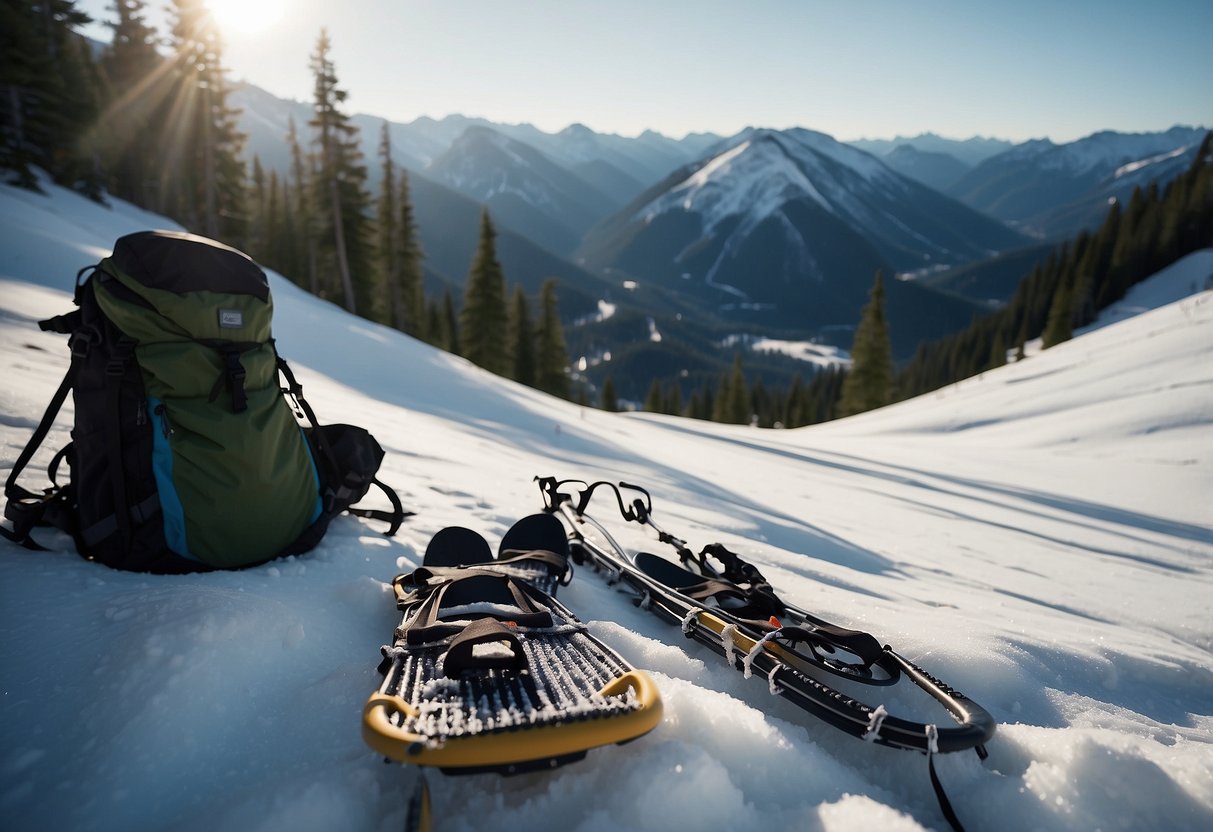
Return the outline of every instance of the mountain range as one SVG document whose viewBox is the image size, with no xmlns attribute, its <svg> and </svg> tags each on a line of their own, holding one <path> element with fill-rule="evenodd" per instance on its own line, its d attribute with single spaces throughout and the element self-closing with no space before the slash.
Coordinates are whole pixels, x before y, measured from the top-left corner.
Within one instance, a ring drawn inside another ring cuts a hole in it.
<svg viewBox="0 0 1213 832">
<path fill-rule="evenodd" d="M 812 130 L 748 128 L 731 137 L 696 133 L 677 140 L 649 131 L 635 137 L 601 134 L 577 123 L 555 133 L 455 115 L 387 124 L 395 162 L 408 170 L 429 291 L 450 290 L 458 297 L 476 245 L 479 211 L 487 205 L 498 229 L 498 255 L 508 279 L 534 294 L 546 278 L 557 277 L 571 354 L 593 385 L 613 373 L 622 396 L 640 398 L 657 369 L 687 387 L 718 376 L 731 360 L 737 334 L 758 334 L 801 340 L 812 338 L 845 348 L 876 271 L 884 270 L 895 355 L 907 358 L 920 342 L 962 328 L 1014 279 L 1007 266 L 1020 260 L 1006 255 L 1099 223 L 1110 199 L 1124 199 L 1138 183 L 1176 175 L 1189 161 L 1203 131 L 1191 127 L 1143 135 L 1102 133 L 1062 146 L 1043 141 L 1015 145 L 996 139 L 950 140 L 928 134 L 907 139 L 844 143 Z M 310 107 L 244 84 L 232 94 L 249 155 L 284 173 L 290 160 L 284 138 L 292 118 L 306 143 Z M 355 114 L 372 193 L 379 188 L 378 144 L 384 118 Z M 973 267 L 1001 253 L 997 292 L 972 277 L 943 283 L 906 278 Z M 786 357 L 750 352 L 746 368 L 781 384 L 806 366 Z"/>
</svg>

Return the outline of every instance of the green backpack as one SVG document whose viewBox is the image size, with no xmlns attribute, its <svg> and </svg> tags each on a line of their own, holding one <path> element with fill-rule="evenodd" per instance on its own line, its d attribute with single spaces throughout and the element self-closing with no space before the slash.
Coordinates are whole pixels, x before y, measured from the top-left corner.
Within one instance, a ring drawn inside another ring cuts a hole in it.
<svg viewBox="0 0 1213 832">
<path fill-rule="evenodd" d="M 29 536 L 35 525 L 52 525 L 71 533 L 81 554 L 116 568 L 156 572 L 184 572 L 245 567 L 311 549 L 321 540 L 331 520 L 343 511 L 386 520 L 393 535 L 405 515 L 394 492 L 375 478 L 384 451 L 367 431 L 348 425 L 319 426 L 287 364 L 277 354 L 271 334 L 272 302 L 267 275 L 245 254 L 213 241 L 183 233 L 148 231 L 120 237 L 111 256 L 77 275 L 76 311 L 40 323 L 42 329 L 70 335 L 71 366 L 37 429 L 7 479 L 5 516 L 14 526 L 1 532 L 28 548 L 41 548 Z M 38 494 L 17 485 L 16 479 L 44 438 L 69 390 L 74 395 L 75 417 L 71 443 L 54 457 L 47 471 L 53 486 Z M 350 508 L 376 483 L 392 502 L 392 512 Z M 60 484 L 60 469 L 65 461 L 71 474 Z"/>
</svg>

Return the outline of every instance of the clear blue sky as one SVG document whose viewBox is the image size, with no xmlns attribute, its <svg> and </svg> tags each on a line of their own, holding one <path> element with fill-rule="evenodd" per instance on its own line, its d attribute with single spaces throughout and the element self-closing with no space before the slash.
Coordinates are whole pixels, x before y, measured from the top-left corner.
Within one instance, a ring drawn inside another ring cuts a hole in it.
<svg viewBox="0 0 1213 832">
<path fill-rule="evenodd" d="M 1043 137 L 1066 142 L 1102 129 L 1155 132 L 1177 123 L 1213 126 L 1213 0 L 1094 1 L 866 0 L 821 3 L 816 0 L 605 0 L 343 0 L 284 0 L 285 11 L 277 24 L 253 33 L 222 25 L 230 74 L 285 97 L 308 99 L 312 88 L 307 59 L 322 25 L 329 29 L 340 84 L 351 93 L 347 108 L 400 121 L 458 113 L 512 123 L 528 121 L 550 132 L 579 121 L 596 130 L 634 135 L 648 127 L 676 137 L 695 130 L 728 134 L 748 125 L 815 128 L 841 139 L 892 137 L 930 131 L 958 139 L 980 134 L 1015 140 Z M 109 19 L 112 0 L 84 0 L 77 5 L 98 19 Z M 154 23 L 163 21 L 162 0 L 151 0 Z M 267 0 L 235 0 L 246 10 Z"/>
</svg>

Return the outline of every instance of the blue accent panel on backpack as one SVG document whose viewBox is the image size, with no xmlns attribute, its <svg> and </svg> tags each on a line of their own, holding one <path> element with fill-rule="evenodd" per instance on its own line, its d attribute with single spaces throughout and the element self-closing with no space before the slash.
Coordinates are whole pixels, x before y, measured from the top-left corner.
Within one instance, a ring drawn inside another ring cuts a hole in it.
<svg viewBox="0 0 1213 832">
<path fill-rule="evenodd" d="M 164 532 L 167 545 L 177 554 L 190 560 L 199 560 L 190 553 L 186 538 L 184 510 L 173 481 L 173 456 L 170 442 L 171 428 L 165 405 L 160 400 L 148 397 L 148 409 L 153 419 L 152 435 L 153 439 L 152 465 L 159 496 L 164 525 Z"/>
<path fill-rule="evenodd" d="M 321 484 L 312 446 L 301 426 L 300 433 L 308 452 L 308 458 L 310 463 L 317 492 L 317 497 L 314 509 L 308 521 L 309 525 L 315 523 L 322 513 L 323 509 L 323 500 L 321 490 Z"/>
</svg>

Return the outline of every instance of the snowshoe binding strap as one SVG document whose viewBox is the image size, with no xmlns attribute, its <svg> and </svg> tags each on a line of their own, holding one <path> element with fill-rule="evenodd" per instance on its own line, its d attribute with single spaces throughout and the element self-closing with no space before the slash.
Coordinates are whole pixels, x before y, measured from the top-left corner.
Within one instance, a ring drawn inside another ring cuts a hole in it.
<svg viewBox="0 0 1213 832">
<path fill-rule="evenodd" d="M 408 623 L 403 624 L 397 635 L 413 646 L 432 643 L 461 634 L 467 624 L 443 619 L 458 616 L 458 622 L 474 619 L 491 619 L 510 621 L 518 629 L 550 629 L 556 625 L 551 612 L 538 604 L 526 585 L 506 575 L 468 568 L 462 575 L 442 581 L 426 597 L 421 607 Z"/>
<path fill-rule="evenodd" d="M 782 616 L 786 608 L 772 592 L 748 589 L 726 580 L 698 575 L 656 555 L 643 552 L 637 554 L 634 560 L 636 567 L 650 577 L 700 603 L 712 598 L 723 609 L 738 618 L 766 622 L 769 618 Z"/>
<path fill-rule="evenodd" d="M 806 644 L 818 661 L 826 661 L 817 651 L 820 649 L 832 655 L 837 648 L 850 653 L 860 659 L 863 668 L 867 668 L 880 661 L 885 655 L 885 649 L 875 637 L 865 632 L 851 630 L 833 625 L 822 625 L 814 627 L 788 626 L 779 628 L 774 637 L 795 644 Z"/>
<path fill-rule="evenodd" d="M 562 585 L 568 585 L 571 579 L 572 571 L 572 566 L 567 555 L 545 550 L 526 550 L 508 549 L 502 551 L 498 559 L 494 562 L 496 566 L 534 565 L 541 565 L 550 569 Z"/>
<path fill-rule="evenodd" d="M 450 643 L 443 661 L 443 676 L 457 679 L 464 671 L 493 670 L 521 671 L 527 667 L 527 659 L 518 636 L 506 624 L 491 618 L 483 618 L 470 623 Z M 503 644 L 509 649 L 508 655 L 503 651 L 475 651 L 476 646 Z"/>
</svg>

